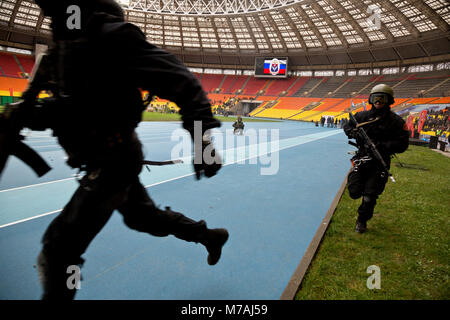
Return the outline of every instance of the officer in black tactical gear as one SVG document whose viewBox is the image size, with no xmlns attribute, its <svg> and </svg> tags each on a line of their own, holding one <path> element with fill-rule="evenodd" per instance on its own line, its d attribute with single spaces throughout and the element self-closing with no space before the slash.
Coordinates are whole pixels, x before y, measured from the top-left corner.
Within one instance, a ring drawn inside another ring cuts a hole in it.
<svg viewBox="0 0 450 320">
<path fill-rule="evenodd" d="M 355 139 L 358 146 L 358 150 L 352 160 L 352 169 L 348 177 L 348 188 L 349 194 L 352 199 L 357 199 L 362 197 L 362 202 L 358 209 L 358 217 L 356 223 L 356 232 L 363 233 L 367 230 L 367 221 L 372 218 L 377 198 L 383 191 L 388 178 L 388 174 L 380 161 L 375 156 L 364 139 L 358 131 L 357 126 L 363 128 L 368 136 L 375 145 L 389 170 L 391 155 L 404 152 L 408 147 L 409 141 L 408 130 L 405 123 L 402 118 L 390 110 L 390 106 L 394 103 L 394 91 L 387 85 L 383 84 L 379 84 L 372 89 L 369 98 L 369 103 L 373 106 L 370 110 L 356 113 L 355 118 L 358 124 L 357 125 L 351 120 L 344 125 L 344 131 L 350 139 Z"/>
<path fill-rule="evenodd" d="M 221 167 L 221 158 L 215 152 L 207 131 L 220 126 L 220 122 L 213 118 L 209 101 L 198 80 L 179 60 L 167 52 L 147 42 L 145 36 L 138 27 L 124 21 L 124 14 L 120 6 L 112 0 L 35 0 L 46 16 L 51 16 L 54 45 L 50 49 L 45 63 L 40 66 L 38 73 L 47 75 L 47 83 L 42 85 L 32 82 L 24 96 L 32 100 L 41 89 L 51 90 L 53 103 L 48 103 L 51 107 L 45 108 L 45 117 L 35 117 L 48 122 L 42 126 L 50 127 L 68 156 L 68 164 L 86 173 L 74 195 L 58 216 L 51 222 L 42 239 L 43 247 L 38 257 L 38 269 L 43 288 L 43 299 L 74 299 L 75 291 L 67 287 L 67 267 L 73 265 L 82 265 L 84 261 L 81 257 L 91 242 L 107 222 L 115 209 L 121 213 L 127 226 L 138 231 L 161 237 L 172 235 L 182 240 L 204 244 L 208 253 L 207 264 L 214 265 L 220 259 L 222 248 L 228 238 L 227 229 L 209 229 L 203 220 L 195 221 L 167 207 L 163 210 L 157 208 L 139 180 L 143 159 L 142 146 L 135 132 L 144 108 L 141 90 L 175 102 L 180 108 L 184 128 L 194 137 L 194 125 L 201 122 L 200 138 L 194 141 L 194 168 L 197 179 L 214 176 Z"/>
<path fill-rule="evenodd" d="M 240 116 L 238 116 L 236 121 L 232 125 L 234 129 L 233 133 L 242 135 L 243 131 L 243 130 L 245 126 L 242 120 L 242 117 Z"/>
</svg>

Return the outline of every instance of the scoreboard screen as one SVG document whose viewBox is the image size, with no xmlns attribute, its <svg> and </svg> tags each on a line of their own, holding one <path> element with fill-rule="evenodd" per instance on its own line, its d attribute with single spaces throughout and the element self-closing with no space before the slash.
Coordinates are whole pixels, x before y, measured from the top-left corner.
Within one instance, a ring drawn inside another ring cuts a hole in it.
<svg viewBox="0 0 450 320">
<path fill-rule="evenodd" d="M 262 57 L 255 57 L 255 77 L 279 78 L 287 78 L 288 58 L 286 57 L 268 57 L 270 58 Z"/>
</svg>

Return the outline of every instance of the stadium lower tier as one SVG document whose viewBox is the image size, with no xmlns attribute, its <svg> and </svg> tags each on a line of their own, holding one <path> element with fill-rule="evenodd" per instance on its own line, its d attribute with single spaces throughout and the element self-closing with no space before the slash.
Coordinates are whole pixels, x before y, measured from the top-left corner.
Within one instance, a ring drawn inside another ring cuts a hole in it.
<svg viewBox="0 0 450 320">
<path fill-rule="evenodd" d="M 286 119 L 306 121 L 319 121 L 322 116 L 331 116 L 338 119 L 348 116 L 348 111 L 361 111 L 370 107 L 367 103 L 367 99 L 357 98 L 350 99 L 346 98 L 297 97 L 259 96 L 248 94 L 221 94 L 209 93 L 208 96 L 212 105 L 212 111 L 216 113 L 223 113 L 225 112 L 242 114 L 244 110 L 239 108 L 240 104 L 248 103 L 252 105 L 250 109 L 249 116 L 265 118 Z M 3 97 L 2 102 L 10 102 L 10 97 L 14 97 L 18 98 L 28 85 L 28 80 L 5 77 L 0 77 L 0 96 Z M 402 111 L 418 105 L 443 105 L 450 104 L 450 97 L 444 97 L 412 98 L 395 98 L 396 102 L 392 107 L 394 111 Z M 168 110 L 177 112 L 179 109 L 177 105 L 172 102 L 159 98 L 155 98 L 152 102 L 149 107 L 157 111 L 161 111 Z M 47 96 L 44 92 L 41 97 Z"/>
</svg>

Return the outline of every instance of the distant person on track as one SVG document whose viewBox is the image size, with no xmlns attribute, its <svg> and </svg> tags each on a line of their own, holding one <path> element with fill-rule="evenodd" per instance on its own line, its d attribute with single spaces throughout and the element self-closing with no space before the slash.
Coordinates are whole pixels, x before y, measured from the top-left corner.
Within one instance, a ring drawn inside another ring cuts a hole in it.
<svg viewBox="0 0 450 320">
<path fill-rule="evenodd" d="M 408 129 L 403 119 L 389 109 L 394 102 L 394 92 L 388 85 L 381 84 L 374 87 L 371 91 L 369 98 L 369 102 L 372 106 L 371 110 L 359 112 L 355 114 L 356 121 L 363 127 L 369 137 L 376 146 L 383 159 L 388 167 L 390 166 L 390 157 L 395 153 L 402 153 L 408 148 L 409 140 Z M 358 216 L 355 231 L 359 233 L 364 233 L 367 229 L 367 221 L 372 218 L 378 196 L 384 191 L 385 185 L 388 179 L 388 175 L 383 175 L 383 171 L 380 163 L 369 150 L 357 130 L 355 122 L 349 121 L 344 126 L 344 131 L 349 138 L 354 138 L 359 147 L 357 153 L 352 159 L 352 169 L 348 177 L 348 188 L 349 194 L 352 199 L 357 199 L 362 197 L 362 202 L 358 209 Z"/>
<path fill-rule="evenodd" d="M 238 116 L 236 121 L 232 125 L 234 129 L 233 133 L 236 135 L 236 134 L 241 135 L 243 134 L 243 131 L 245 126 L 242 120 L 241 116 Z"/>
<path fill-rule="evenodd" d="M 43 289 L 43 299 L 73 299 L 77 290 L 67 287 L 68 267 L 84 264 L 82 256 L 95 236 L 101 231 L 115 210 L 121 213 L 128 228 L 160 237 L 171 235 L 183 240 L 203 244 L 208 252 L 207 263 L 213 265 L 220 260 L 222 248 L 229 236 L 226 229 L 209 229 L 203 220 L 195 221 L 166 207 L 163 211 L 156 206 L 139 180 L 144 158 L 141 144 L 135 131 L 144 110 L 140 89 L 174 102 L 179 106 L 184 128 L 190 133 L 194 141 L 194 170 L 197 178 L 214 176 L 221 167 L 221 158 L 215 152 L 207 130 L 221 126 L 220 122 L 213 117 L 210 103 L 198 80 L 175 56 L 147 42 L 145 34 L 135 25 L 125 22 L 122 8 L 112 0 L 35 0 L 45 15 L 51 17 L 54 45 L 49 51 L 48 58 L 52 63 L 44 70 L 53 86 L 51 90 L 57 106 L 49 115 L 53 118 L 51 127 L 68 156 L 67 164 L 85 173 L 71 199 L 58 216 L 51 222 L 42 239 L 43 248 L 38 257 L 38 269 Z M 199 132 L 199 139 L 194 139 L 194 132 Z M 200 199 L 208 195 L 199 195 Z"/>
</svg>

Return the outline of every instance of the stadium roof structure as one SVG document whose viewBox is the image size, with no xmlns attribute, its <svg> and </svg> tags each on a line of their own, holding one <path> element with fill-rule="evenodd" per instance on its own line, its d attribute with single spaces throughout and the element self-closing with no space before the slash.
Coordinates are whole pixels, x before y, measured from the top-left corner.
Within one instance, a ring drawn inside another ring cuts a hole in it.
<svg viewBox="0 0 450 320">
<path fill-rule="evenodd" d="M 143 29 L 149 41 L 174 53 L 185 63 L 192 67 L 247 69 L 253 68 L 255 56 L 277 56 L 288 57 L 291 66 L 306 69 L 311 68 L 395 66 L 409 62 L 416 63 L 450 61 L 450 5 L 448 0 L 118 0 L 125 10 L 127 20 Z M 0 44 L 31 49 L 37 43 L 49 43 L 51 36 L 50 19 L 44 16 L 32 0 L 0 0 Z"/>
</svg>

